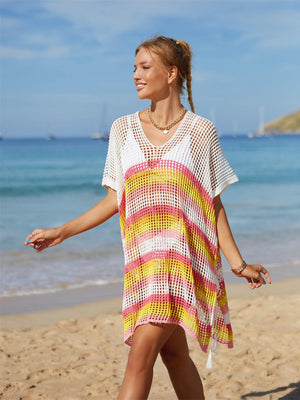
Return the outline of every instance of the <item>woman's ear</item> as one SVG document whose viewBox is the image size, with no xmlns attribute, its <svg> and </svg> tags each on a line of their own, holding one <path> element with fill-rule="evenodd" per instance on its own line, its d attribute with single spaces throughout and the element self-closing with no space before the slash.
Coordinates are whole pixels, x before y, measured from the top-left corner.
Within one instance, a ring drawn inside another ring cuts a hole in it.
<svg viewBox="0 0 300 400">
<path fill-rule="evenodd" d="M 168 75 L 168 83 L 171 84 L 176 80 L 178 73 L 178 68 L 175 66 L 171 66 L 170 68 L 169 66 Z"/>
</svg>

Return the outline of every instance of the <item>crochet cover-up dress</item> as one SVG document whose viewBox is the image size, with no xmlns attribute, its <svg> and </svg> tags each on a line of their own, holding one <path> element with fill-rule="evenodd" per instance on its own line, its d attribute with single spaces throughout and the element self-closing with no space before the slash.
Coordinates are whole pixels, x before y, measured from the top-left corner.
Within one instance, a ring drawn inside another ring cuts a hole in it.
<svg viewBox="0 0 300 400">
<path fill-rule="evenodd" d="M 214 125 L 206 119 L 187 111 L 176 132 L 163 146 L 156 146 L 150 143 L 143 130 L 138 113 L 122 117 L 115 121 L 112 126 L 102 184 L 117 191 L 121 233 L 125 262 L 125 270 L 123 304 L 124 342 L 131 345 L 133 332 L 138 325 L 149 323 L 168 323 L 180 325 L 186 332 L 197 340 L 201 349 L 206 353 L 211 338 L 232 347 L 232 334 L 217 235 L 213 198 L 225 190 L 227 186 L 238 180 L 222 152 Z"/>
</svg>

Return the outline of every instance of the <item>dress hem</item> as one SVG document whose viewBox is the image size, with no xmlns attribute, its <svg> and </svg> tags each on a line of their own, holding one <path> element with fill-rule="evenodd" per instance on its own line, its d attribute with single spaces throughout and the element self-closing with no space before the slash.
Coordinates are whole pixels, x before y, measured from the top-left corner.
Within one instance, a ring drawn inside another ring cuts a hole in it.
<svg viewBox="0 0 300 400">
<path fill-rule="evenodd" d="M 157 321 L 156 319 L 152 319 L 150 318 L 145 321 L 139 322 L 135 325 L 132 331 L 133 332 L 125 332 L 124 337 L 124 343 L 131 347 L 132 343 L 132 337 L 134 333 L 135 330 L 140 326 L 145 325 L 151 323 L 167 324 L 171 324 L 179 326 L 192 338 L 195 339 L 198 344 L 200 348 L 204 353 L 208 353 L 211 341 L 216 339 L 212 335 L 207 345 L 203 345 L 199 342 L 198 335 L 194 334 L 182 321 L 179 321 L 175 319 L 169 319 L 165 321 Z M 233 348 L 233 342 L 220 339 L 221 338 L 216 338 L 217 342 L 223 344 L 227 345 L 228 348 Z"/>
</svg>

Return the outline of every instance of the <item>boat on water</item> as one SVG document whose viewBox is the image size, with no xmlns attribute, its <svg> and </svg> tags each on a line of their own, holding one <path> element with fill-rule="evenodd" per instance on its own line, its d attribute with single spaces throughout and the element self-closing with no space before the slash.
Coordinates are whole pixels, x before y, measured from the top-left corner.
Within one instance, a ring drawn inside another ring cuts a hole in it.
<svg viewBox="0 0 300 400">
<path fill-rule="evenodd" d="M 51 141 L 56 139 L 54 135 L 50 134 L 49 133 L 46 137 L 46 138 L 47 141 Z"/>
<path fill-rule="evenodd" d="M 249 138 L 258 137 L 265 137 L 272 136 L 271 132 L 265 131 L 264 124 L 264 107 L 260 107 L 259 112 L 259 120 L 260 118 L 259 126 L 258 130 L 251 132 L 248 135 Z"/>
<path fill-rule="evenodd" d="M 263 134 L 259 134 L 256 130 L 256 132 L 250 132 L 248 135 L 249 138 L 262 138 L 271 137 L 272 135 L 272 133 L 268 132 L 264 132 Z"/>
<path fill-rule="evenodd" d="M 96 140 L 100 140 L 105 141 L 109 139 L 109 130 L 107 124 L 107 115 L 106 104 L 103 104 L 102 111 L 101 123 L 99 127 L 95 129 L 98 131 L 92 135 L 91 138 L 91 139 Z"/>
<path fill-rule="evenodd" d="M 96 140 L 100 140 L 101 138 L 101 134 L 100 133 L 96 133 L 92 135 L 91 138 L 91 139 Z"/>
<path fill-rule="evenodd" d="M 92 135 L 91 138 L 93 140 L 108 140 L 109 136 L 109 134 L 108 133 L 104 134 L 96 133 Z"/>
</svg>

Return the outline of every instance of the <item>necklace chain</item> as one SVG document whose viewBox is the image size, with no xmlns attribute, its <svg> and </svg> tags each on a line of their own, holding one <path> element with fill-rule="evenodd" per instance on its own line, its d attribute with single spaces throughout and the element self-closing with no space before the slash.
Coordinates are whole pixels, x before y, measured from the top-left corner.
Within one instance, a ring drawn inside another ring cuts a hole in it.
<svg viewBox="0 0 300 400">
<path fill-rule="evenodd" d="M 178 118 L 172 122 L 168 125 L 164 127 L 161 126 L 157 124 L 154 120 L 152 116 L 151 110 L 151 106 L 149 106 L 148 111 L 148 115 L 151 122 L 157 129 L 162 130 L 164 134 L 168 134 L 170 129 L 179 122 L 183 118 L 186 111 L 184 107 L 182 107 L 182 110 Z"/>
</svg>

